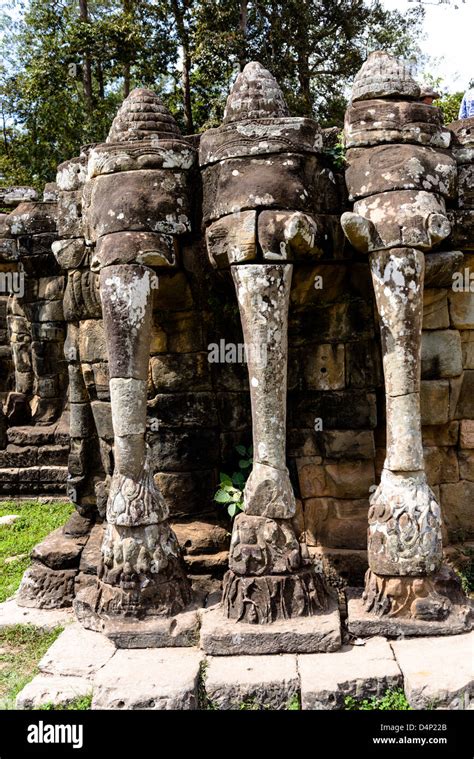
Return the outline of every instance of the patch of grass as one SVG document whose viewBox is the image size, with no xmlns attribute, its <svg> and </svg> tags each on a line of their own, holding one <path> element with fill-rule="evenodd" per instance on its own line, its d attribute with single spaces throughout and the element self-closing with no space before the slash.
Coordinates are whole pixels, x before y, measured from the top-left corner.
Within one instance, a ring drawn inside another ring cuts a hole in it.
<svg viewBox="0 0 474 759">
<path fill-rule="evenodd" d="M 299 694 L 295 693 L 291 698 L 288 703 L 286 709 L 289 710 L 301 710 L 301 706 Z"/>
<path fill-rule="evenodd" d="M 395 690 L 387 690 L 382 697 L 372 697 L 369 699 L 358 700 L 351 696 L 346 696 L 344 700 L 344 710 L 412 710 L 402 689 Z"/>
<path fill-rule="evenodd" d="M 268 707 L 263 706 L 255 699 L 250 698 L 239 703 L 238 708 L 240 710 L 250 710 L 255 711 L 266 710 Z"/>
<path fill-rule="evenodd" d="M 88 695 L 76 699 L 65 705 L 61 704 L 54 704 L 50 702 L 39 707 L 38 710 L 90 710 L 92 702 L 92 695 Z"/>
<path fill-rule="evenodd" d="M 0 526 L 0 602 L 4 601 L 18 589 L 23 574 L 30 563 L 30 553 L 33 547 L 52 531 L 65 523 L 67 519 L 74 509 L 72 503 L 40 503 L 36 501 L 14 502 L 0 501 L 0 516 L 11 514 L 16 514 L 21 517 L 11 525 Z"/>
<path fill-rule="evenodd" d="M 263 711 L 267 711 L 271 710 L 271 706 L 258 702 L 256 698 L 251 698 L 243 701 L 238 704 L 238 710 Z M 294 693 L 288 701 L 285 707 L 284 706 L 285 710 L 301 710 L 300 698 L 298 693 Z"/>
<path fill-rule="evenodd" d="M 22 689 L 38 672 L 37 667 L 39 661 L 61 632 L 63 628 L 59 627 L 51 632 L 46 632 L 30 625 L 18 625 L 0 630 L 0 710 L 15 708 L 15 698 Z"/>
</svg>

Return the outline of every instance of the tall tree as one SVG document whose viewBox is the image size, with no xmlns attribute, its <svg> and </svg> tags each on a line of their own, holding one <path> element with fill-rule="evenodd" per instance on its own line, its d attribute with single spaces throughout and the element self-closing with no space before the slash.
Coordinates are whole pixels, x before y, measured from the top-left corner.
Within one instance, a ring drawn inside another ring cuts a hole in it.
<svg viewBox="0 0 474 759">
<path fill-rule="evenodd" d="M 190 33 L 189 29 L 190 19 L 190 11 L 192 7 L 192 0 L 171 0 L 171 5 L 181 50 L 182 60 L 182 88 L 183 94 L 184 116 L 186 131 L 190 134 L 194 132 L 194 126 L 192 109 L 191 86 L 190 76 L 192 64 Z"/>
<path fill-rule="evenodd" d="M 6 181 L 28 181 L 39 185 L 53 178 L 57 163 L 77 153 L 83 143 L 103 141 L 120 100 L 135 86 L 147 86 L 157 90 L 186 134 L 220 124 L 229 85 L 248 60 L 259 60 L 270 69 L 282 86 L 292 114 L 312 114 L 325 125 L 341 123 L 350 81 L 369 51 L 379 47 L 406 56 L 416 50 L 415 38 L 422 12 L 418 1 L 410 15 L 386 11 L 378 0 L 53 0 L 3 0 L 16 8 L 16 13 L 0 17 L 0 31 L 7 54 L 5 65 L 0 70 L 0 116 L 3 121 L 0 138 L 0 170 Z"/>
<path fill-rule="evenodd" d="M 419 6 L 404 14 L 386 11 L 379 0 L 252 0 L 246 2 L 246 23 L 244 32 L 240 24 L 240 2 L 221 0 L 218 12 L 214 2 L 200 2 L 199 21 L 196 36 L 199 43 L 196 58 L 197 65 L 211 68 L 211 76 L 215 82 L 219 75 L 225 78 L 233 61 L 241 65 L 241 48 L 245 45 L 246 59 L 257 59 L 270 69 L 283 88 L 292 113 L 312 114 L 328 122 L 341 119 L 345 101 L 344 94 L 348 84 L 370 51 L 380 47 L 403 56 L 416 52 L 415 39 L 423 13 Z"/>
<path fill-rule="evenodd" d="M 92 112 L 93 104 L 92 77 L 92 72 L 90 54 L 86 46 L 84 53 L 83 66 L 83 73 L 84 93 L 87 107 L 89 112 Z M 83 24 L 89 24 L 89 17 L 87 0 L 79 0 L 80 19 Z"/>
</svg>

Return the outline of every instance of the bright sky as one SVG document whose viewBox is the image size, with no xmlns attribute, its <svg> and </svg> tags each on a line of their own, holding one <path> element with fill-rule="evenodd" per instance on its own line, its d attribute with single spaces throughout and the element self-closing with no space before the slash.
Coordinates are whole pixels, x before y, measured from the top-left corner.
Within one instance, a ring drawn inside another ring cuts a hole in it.
<svg viewBox="0 0 474 759">
<path fill-rule="evenodd" d="M 468 0 L 464 3 L 460 0 L 456 0 L 450 4 L 434 5 L 425 4 L 424 38 L 419 40 L 420 47 L 424 55 L 430 56 L 430 61 L 419 69 L 418 78 L 423 80 L 423 68 L 437 78 L 442 76 L 444 87 L 451 92 L 464 91 L 467 87 L 470 80 L 474 78 L 474 0 Z M 408 0 L 382 0 L 382 4 L 389 10 L 398 10 L 402 12 L 413 7 L 413 3 Z M 458 4 L 458 10 L 453 6 Z"/>
</svg>

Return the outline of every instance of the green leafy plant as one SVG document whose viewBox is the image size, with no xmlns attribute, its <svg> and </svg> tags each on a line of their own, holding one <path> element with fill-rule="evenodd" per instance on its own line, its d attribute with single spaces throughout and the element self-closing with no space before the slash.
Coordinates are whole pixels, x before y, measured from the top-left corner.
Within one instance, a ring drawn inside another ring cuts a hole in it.
<svg viewBox="0 0 474 759">
<path fill-rule="evenodd" d="M 254 698 L 249 698 L 239 703 L 238 710 L 260 711 L 264 710 L 268 710 L 268 708 L 261 704 Z"/>
<path fill-rule="evenodd" d="M 460 579 L 464 593 L 469 596 L 474 593 L 474 549 L 465 549 L 464 553 L 468 554 L 469 561 L 466 565 L 459 569 L 455 570 Z"/>
<path fill-rule="evenodd" d="M 216 702 L 212 701 L 209 697 L 206 690 L 206 682 L 208 665 L 208 661 L 202 661 L 199 668 L 198 683 L 198 709 L 203 710 L 212 711 L 219 710 L 219 707 Z"/>
<path fill-rule="evenodd" d="M 242 445 L 238 445 L 235 449 L 239 455 L 238 468 L 231 476 L 221 472 L 219 486 L 214 498 L 216 502 L 226 506 L 229 515 L 232 519 L 243 510 L 243 494 L 244 488 L 252 467 L 253 455 L 253 449 L 251 445 L 248 449 Z"/>
<path fill-rule="evenodd" d="M 383 697 L 372 697 L 369 699 L 358 700 L 351 696 L 346 696 L 344 700 L 344 710 L 412 710 L 402 689 L 389 690 L 384 693 Z"/>
</svg>

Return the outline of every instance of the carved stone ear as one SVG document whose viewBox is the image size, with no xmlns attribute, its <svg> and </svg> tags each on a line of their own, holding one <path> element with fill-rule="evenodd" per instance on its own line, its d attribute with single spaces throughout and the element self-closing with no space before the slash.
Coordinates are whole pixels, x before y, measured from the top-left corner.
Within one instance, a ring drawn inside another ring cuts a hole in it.
<svg viewBox="0 0 474 759">
<path fill-rule="evenodd" d="M 428 216 L 426 226 L 432 247 L 436 245 L 446 238 L 451 234 L 451 225 L 448 219 L 444 214 L 433 213 Z"/>
<path fill-rule="evenodd" d="M 353 247 L 361 253 L 366 253 L 376 248 L 375 241 L 377 235 L 375 226 L 371 221 L 353 212 L 344 212 L 341 217 L 341 224 L 345 235 Z"/>
</svg>

